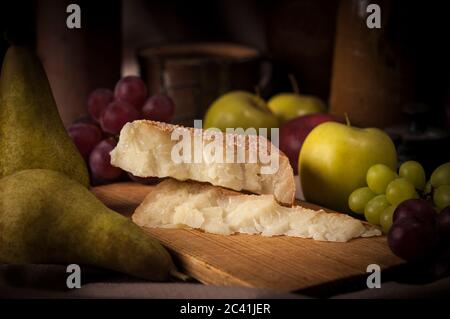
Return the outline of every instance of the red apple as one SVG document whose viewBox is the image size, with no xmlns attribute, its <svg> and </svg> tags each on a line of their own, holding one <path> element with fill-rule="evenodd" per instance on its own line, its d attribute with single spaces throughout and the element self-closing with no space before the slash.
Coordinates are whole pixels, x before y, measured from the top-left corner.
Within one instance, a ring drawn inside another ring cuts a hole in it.
<svg viewBox="0 0 450 319">
<path fill-rule="evenodd" d="M 316 113 L 298 117 L 288 121 L 280 127 L 280 148 L 282 152 L 284 152 L 289 159 L 295 173 L 296 175 L 298 171 L 298 158 L 303 143 L 309 133 L 317 126 L 322 123 L 330 121 L 338 121 L 336 118 L 329 114 L 323 113 Z"/>
</svg>

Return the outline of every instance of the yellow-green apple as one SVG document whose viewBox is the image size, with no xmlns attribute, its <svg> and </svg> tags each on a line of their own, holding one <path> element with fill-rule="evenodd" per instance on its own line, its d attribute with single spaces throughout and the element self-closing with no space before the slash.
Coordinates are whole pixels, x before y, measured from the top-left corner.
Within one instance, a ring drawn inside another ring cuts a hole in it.
<svg viewBox="0 0 450 319">
<path fill-rule="evenodd" d="M 283 123 L 291 119 L 301 116 L 314 113 L 326 112 L 326 106 L 324 102 L 320 99 L 318 97 L 306 95 L 301 95 L 297 93 L 294 92 L 290 93 L 281 93 L 274 96 L 269 100 L 268 105 L 271 110 L 278 118 L 281 123 Z"/>
<path fill-rule="evenodd" d="M 337 118 L 329 114 L 323 113 L 317 113 L 302 116 L 292 119 L 281 125 L 280 130 L 280 148 L 289 159 L 295 173 L 298 173 L 298 160 L 300 151 L 303 143 L 308 134 L 317 126 L 322 123 L 330 121 L 337 121 Z"/>
<path fill-rule="evenodd" d="M 278 127 L 279 123 L 275 115 L 271 112 L 266 103 L 263 99 L 256 95 L 245 91 L 233 91 L 223 95 L 213 102 L 206 113 L 203 124 L 205 128 L 218 128 L 223 131 L 227 128 L 241 128 L 246 129 L 252 127 L 257 129 L 262 128 L 273 128 Z"/>
<path fill-rule="evenodd" d="M 338 211 L 349 212 L 348 197 L 357 188 L 365 186 L 367 170 L 374 164 L 384 164 L 396 171 L 397 159 L 395 147 L 391 139 L 384 131 L 374 128 L 368 128 L 362 129 L 335 122 L 326 122 L 313 129 L 304 141 L 299 158 L 299 174 L 304 195 L 306 200 Z"/>
</svg>

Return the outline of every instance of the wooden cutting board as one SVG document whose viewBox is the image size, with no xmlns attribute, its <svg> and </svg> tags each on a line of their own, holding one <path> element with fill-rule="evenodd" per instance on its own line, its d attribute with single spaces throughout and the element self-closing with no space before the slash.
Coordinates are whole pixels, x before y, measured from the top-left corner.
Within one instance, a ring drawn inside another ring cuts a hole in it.
<svg viewBox="0 0 450 319">
<path fill-rule="evenodd" d="M 334 243 L 282 236 L 269 238 L 257 235 L 240 235 L 225 236 L 210 234 L 195 230 L 145 228 L 147 232 L 161 241 L 171 253 L 178 267 L 187 274 L 206 284 L 223 285 L 233 285 L 272 289 L 282 291 L 294 291 L 356 276 L 367 275 L 366 271 L 369 264 L 377 264 L 383 269 L 402 264 L 401 260 L 392 254 L 387 245 L 385 237 L 355 239 L 346 243 Z M 133 183 L 120 183 L 93 188 L 93 193 L 109 207 L 127 216 L 131 216 L 134 210 L 152 189 L 152 187 Z M 318 206 L 302 202 L 305 207 L 317 208 Z"/>
</svg>

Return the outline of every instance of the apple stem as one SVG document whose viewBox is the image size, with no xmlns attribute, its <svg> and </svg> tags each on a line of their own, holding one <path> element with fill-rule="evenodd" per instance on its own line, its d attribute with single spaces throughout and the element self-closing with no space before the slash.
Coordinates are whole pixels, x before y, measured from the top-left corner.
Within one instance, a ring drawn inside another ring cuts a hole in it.
<svg viewBox="0 0 450 319">
<path fill-rule="evenodd" d="M 258 97 L 261 97 L 260 87 L 257 85 L 254 87 L 255 93 Z"/>
<path fill-rule="evenodd" d="M 295 92 L 293 93 L 299 94 L 299 90 L 298 83 L 295 77 L 291 72 L 288 76 L 293 90 Z"/>
<path fill-rule="evenodd" d="M 351 123 L 347 112 L 344 113 L 344 114 L 347 126 L 351 126 Z"/>
</svg>

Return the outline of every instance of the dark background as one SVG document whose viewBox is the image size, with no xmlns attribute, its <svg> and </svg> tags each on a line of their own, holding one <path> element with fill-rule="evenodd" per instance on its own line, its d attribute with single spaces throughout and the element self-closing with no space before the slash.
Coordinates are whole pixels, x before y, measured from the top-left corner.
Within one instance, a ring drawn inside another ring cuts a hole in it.
<svg viewBox="0 0 450 319">
<path fill-rule="evenodd" d="M 46 20 L 57 20 L 61 15 L 66 16 L 65 7 L 70 3 L 78 3 L 82 9 L 82 33 L 91 33 L 103 55 L 115 55 L 119 52 L 123 58 L 122 67 L 130 65 L 136 48 L 146 44 L 205 41 L 227 41 L 246 44 L 257 48 L 295 74 L 303 91 L 328 99 L 330 90 L 331 67 L 337 16 L 338 0 L 195 0 L 191 1 L 173 0 L 158 1 L 154 0 L 101 1 L 29 0 L 3 1 L 0 5 L 0 28 L 19 35 L 34 46 L 43 38 L 52 36 L 48 32 L 39 33 L 36 25 L 39 12 Z M 418 73 L 416 77 L 417 100 L 432 104 L 441 104 L 448 90 L 449 76 L 449 49 L 450 25 L 447 14 L 450 6 L 443 1 L 406 1 L 398 0 L 393 2 L 395 9 L 395 20 L 389 22 L 392 26 L 392 40 L 408 48 L 414 56 Z M 104 38 L 108 33 L 110 37 L 118 37 L 124 47 L 109 48 Z M 1 57 L 8 44 L 4 39 L 1 43 Z M 289 89 L 288 82 L 284 81 L 284 89 Z M 101 86 L 109 83 L 97 83 Z"/>
</svg>

